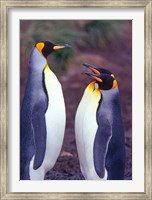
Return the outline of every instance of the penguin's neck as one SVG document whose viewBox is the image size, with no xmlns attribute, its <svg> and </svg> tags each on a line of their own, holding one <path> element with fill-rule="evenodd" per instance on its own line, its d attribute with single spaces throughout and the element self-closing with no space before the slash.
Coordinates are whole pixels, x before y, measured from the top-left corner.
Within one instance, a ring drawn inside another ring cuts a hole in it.
<svg viewBox="0 0 152 200">
<path fill-rule="evenodd" d="M 37 76 L 37 78 L 40 77 L 42 77 L 42 74 L 44 69 L 47 64 L 47 61 L 45 57 L 40 53 L 36 47 L 34 47 L 31 52 L 30 60 L 29 64 L 29 68 L 30 72 L 34 78 L 34 76 Z"/>
<path fill-rule="evenodd" d="M 104 104 L 109 106 L 114 104 L 111 103 L 114 102 L 112 103 L 117 102 L 118 102 L 119 96 L 119 91 L 118 86 L 113 89 L 109 90 L 101 90 L 102 98 L 102 103 L 104 103 Z"/>
</svg>

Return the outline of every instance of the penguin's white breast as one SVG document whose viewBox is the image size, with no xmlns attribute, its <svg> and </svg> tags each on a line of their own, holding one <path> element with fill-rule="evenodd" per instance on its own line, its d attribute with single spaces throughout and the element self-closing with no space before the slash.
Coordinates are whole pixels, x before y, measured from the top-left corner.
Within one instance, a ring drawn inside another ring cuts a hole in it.
<svg viewBox="0 0 152 200">
<path fill-rule="evenodd" d="M 78 155 L 79 155 L 80 165 L 82 172 L 86 179 L 99 179 L 98 175 L 96 174 L 94 166 L 93 153 L 93 148 L 97 127 L 96 115 L 99 102 L 101 95 L 99 89 L 94 89 L 93 84 L 95 83 L 91 83 L 86 89 L 81 101 L 77 110 L 75 122 L 75 126 L 76 140 Z"/>
<path fill-rule="evenodd" d="M 58 80 L 54 73 L 52 72 L 48 66 L 47 65 L 44 72 L 44 76 L 45 84 L 48 96 L 48 107 L 45 115 L 47 132 L 47 136 L 46 151 L 44 160 L 43 164 L 47 170 L 54 165 L 59 155 L 62 146 L 65 128 L 65 105 L 61 85 Z"/>
</svg>

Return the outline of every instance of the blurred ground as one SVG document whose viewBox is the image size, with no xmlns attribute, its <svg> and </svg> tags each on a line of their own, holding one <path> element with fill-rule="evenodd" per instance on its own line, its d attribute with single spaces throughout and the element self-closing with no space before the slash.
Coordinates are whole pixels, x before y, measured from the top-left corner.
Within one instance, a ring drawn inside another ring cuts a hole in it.
<svg viewBox="0 0 152 200">
<path fill-rule="evenodd" d="M 125 179 L 132 179 L 132 28 L 131 21 L 123 21 L 120 28 L 121 34 L 117 34 L 117 37 L 111 37 L 104 47 L 105 48 L 100 48 L 99 44 L 94 44 L 95 40 L 92 46 L 89 41 L 87 47 L 87 43 L 79 44 L 81 43 L 76 44 L 75 40 L 79 40 L 79 37 L 74 40 L 70 42 L 64 42 L 71 44 L 73 41 L 73 45 L 76 49 L 71 57 L 66 63 L 68 68 L 63 71 L 56 71 L 55 67 L 51 69 L 57 74 L 57 75 L 62 85 L 65 99 L 67 119 L 64 142 L 61 153 L 54 168 L 46 174 L 45 179 L 58 180 L 80 180 L 84 179 L 80 171 L 79 162 L 76 148 L 74 132 L 74 121 L 76 110 L 83 94 L 85 88 L 91 79 L 83 74 L 84 68 L 81 63 L 89 63 L 99 67 L 100 66 L 108 69 L 114 73 L 117 79 L 119 87 L 122 111 L 122 115 L 124 124 L 125 132 L 126 161 Z M 28 59 L 26 41 L 33 45 L 32 34 L 30 35 L 31 39 L 27 41 L 27 34 L 29 37 L 29 30 L 31 30 L 33 26 L 33 22 L 25 21 L 21 21 L 20 28 L 21 32 L 21 62 L 20 81 L 21 85 L 20 90 L 21 102 L 22 102 L 28 71 L 27 67 L 28 63 Z M 56 57 L 56 60 L 54 60 L 55 55 L 53 52 L 50 56 L 52 59 L 49 60 L 49 65 L 57 66 L 57 61 L 60 65 L 60 57 Z M 86 23 L 79 21 L 79 24 L 77 21 L 77 26 L 82 30 L 82 25 Z M 35 40 L 39 40 L 42 38 L 41 37 Z M 96 45 L 99 47 L 95 48 Z M 42 39 L 45 37 L 43 35 Z"/>
</svg>

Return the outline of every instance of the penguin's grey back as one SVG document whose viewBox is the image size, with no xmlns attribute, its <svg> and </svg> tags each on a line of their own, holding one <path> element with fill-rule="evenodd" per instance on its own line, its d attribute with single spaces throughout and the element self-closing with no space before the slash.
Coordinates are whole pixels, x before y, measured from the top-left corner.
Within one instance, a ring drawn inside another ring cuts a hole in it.
<svg viewBox="0 0 152 200">
<path fill-rule="evenodd" d="M 43 73 L 44 67 L 46 64 L 46 60 L 35 47 L 31 50 L 31 54 L 29 62 L 29 68 L 28 66 L 29 71 L 28 78 L 26 86 L 25 93 L 21 109 L 20 120 L 20 169 L 20 179 L 29 179 L 28 168 L 30 161 L 33 156 L 34 152 L 34 143 L 33 136 L 32 123 L 31 125 L 32 118 L 31 118 L 34 106 L 35 106 L 38 101 L 43 102 L 44 108 L 45 110 L 47 107 L 47 96 L 44 89 L 43 78 L 44 80 Z"/>
<path fill-rule="evenodd" d="M 109 90 L 102 90 L 102 100 L 98 109 L 98 116 L 97 121 L 99 126 L 101 124 L 100 123 L 103 119 L 107 119 L 105 121 L 111 124 L 112 135 L 108 145 L 108 149 L 106 157 L 106 168 L 108 172 L 108 179 L 113 180 L 113 179 L 120 180 L 118 179 L 123 179 L 124 174 L 125 162 L 125 149 L 124 134 L 124 130 L 122 118 L 121 113 L 120 100 L 118 86 L 116 88 Z"/>
</svg>

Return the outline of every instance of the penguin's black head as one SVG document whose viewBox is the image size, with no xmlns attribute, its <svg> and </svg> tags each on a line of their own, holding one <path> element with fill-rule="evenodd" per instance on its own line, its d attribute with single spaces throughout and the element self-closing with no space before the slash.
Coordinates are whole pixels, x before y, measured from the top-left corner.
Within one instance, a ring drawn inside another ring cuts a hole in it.
<svg viewBox="0 0 152 200">
<path fill-rule="evenodd" d="M 53 42 L 47 41 L 40 41 L 39 43 L 38 41 L 35 45 L 35 46 L 44 57 L 47 58 L 47 56 L 53 52 L 53 51 L 65 48 L 70 48 L 71 46 L 67 44 L 59 44 L 61 45 L 57 44 L 58 45 L 51 43 Z"/>
<path fill-rule="evenodd" d="M 99 89 L 104 90 L 109 90 L 115 88 L 117 86 L 117 82 L 113 73 L 112 73 L 108 70 L 107 69 L 99 68 L 92 66 L 89 64 L 83 64 L 84 66 L 89 68 L 93 73 L 87 72 L 85 72 L 85 74 L 90 76 L 95 79 L 98 84 L 99 88 Z"/>
</svg>

